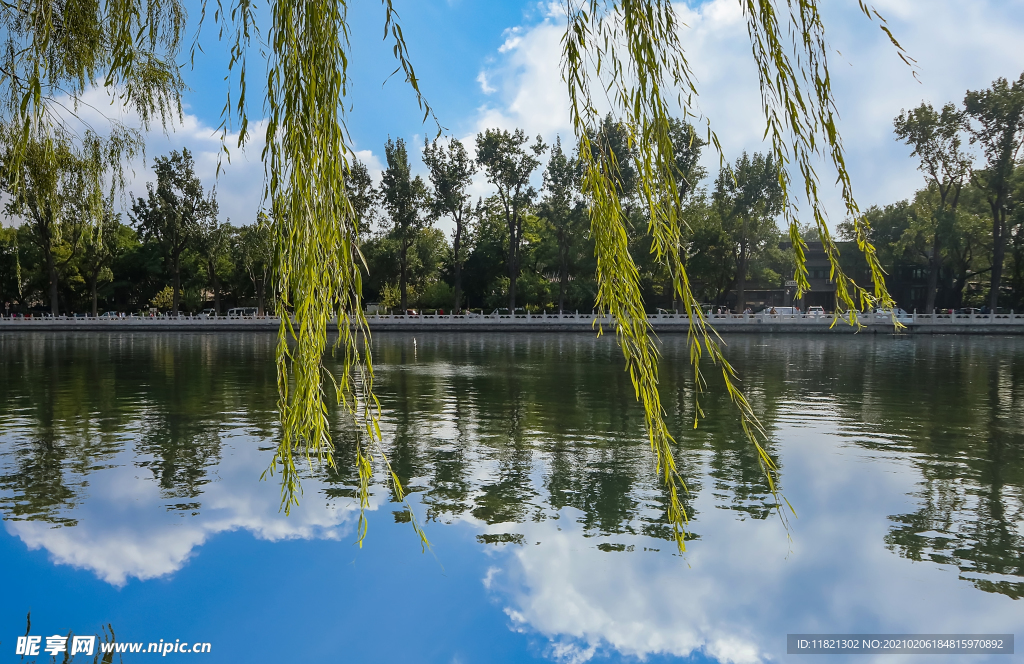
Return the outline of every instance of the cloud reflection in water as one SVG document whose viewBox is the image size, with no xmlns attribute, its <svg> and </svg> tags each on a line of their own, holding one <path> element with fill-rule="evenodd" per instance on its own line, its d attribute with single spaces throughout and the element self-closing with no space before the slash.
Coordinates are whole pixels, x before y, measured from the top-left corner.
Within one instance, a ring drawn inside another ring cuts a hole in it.
<svg viewBox="0 0 1024 664">
<path fill-rule="evenodd" d="M 280 496 L 276 483 L 256 481 L 269 462 L 269 455 L 257 449 L 257 440 L 242 435 L 223 440 L 229 449 L 217 467 L 218 480 L 205 484 L 200 512 L 186 518 L 167 509 L 157 483 L 139 477 L 140 471 L 131 461 L 91 474 L 89 496 L 75 509 L 76 527 L 55 527 L 44 521 L 6 521 L 6 531 L 22 540 L 30 549 L 44 548 L 56 563 L 86 569 L 112 585 L 124 586 L 131 577 L 145 581 L 177 572 L 207 539 L 224 532 L 247 530 L 260 539 L 274 541 L 289 539 L 342 539 L 351 533 L 358 511 L 350 502 L 325 501 L 315 479 L 307 479 L 304 485 L 308 498 L 287 517 L 279 510 Z M 380 502 L 375 498 L 371 510 Z M 130 451 L 118 456 L 131 456 Z"/>
<path fill-rule="evenodd" d="M 1024 346 L 1011 341 L 804 339 L 729 338 L 731 355 L 755 408 L 772 433 L 785 495 L 800 513 L 787 534 L 725 396 L 713 390 L 703 400 L 709 417 L 696 433 L 688 428 L 692 403 L 684 348 L 678 339 L 667 339 L 662 384 L 687 483 L 694 538 L 681 558 L 665 536 L 663 504 L 630 386 L 613 342 L 574 335 L 487 337 L 475 335 L 376 336 L 384 431 L 392 462 L 429 534 L 451 544 L 441 529 L 474 533 L 459 551 L 438 550 L 441 560 L 486 560 L 482 591 L 502 608 L 508 627 L 542 642 L 545 656 L 566 662 L 611 658 L 696 657 L 738 663 L 782 660 L 787 632 L 1010 632 L 1024 622 L 1019 596 L 1024 576 L 1021 548 Z M 339 427 L 336 471 L 317 471 L 304 482 L 303 504 L 287 518 L 279 512 L 278 484 L 256 480 L 270 462 L 276 394 L 270 341 L 198 335 L 192 340 L 128 335 L 124 338 L 0 340 L 0 405 L 5 427 L 0 443 L 0 501 L 7 531 L 32 549 L 45 549 L 56 563 L 84 569 L 115 586 L 172 575 L 219 533 L 243 530 L 264 541 L 350 539 L 355 519 L 351 466 L 354 438 Z M 47 352 L 66 359 L 58 389 L 48 391 L 23 368 L 46 365 Z M 385 528 L 409 528 L 387 518 L 388 488 L 375 488 L 372 539 Z M 401 565 L 416 550 L 385 551 L 384 565 Z M 314 603 L 334 601 L 317 587 L 306 590 Z"/>
</svg>

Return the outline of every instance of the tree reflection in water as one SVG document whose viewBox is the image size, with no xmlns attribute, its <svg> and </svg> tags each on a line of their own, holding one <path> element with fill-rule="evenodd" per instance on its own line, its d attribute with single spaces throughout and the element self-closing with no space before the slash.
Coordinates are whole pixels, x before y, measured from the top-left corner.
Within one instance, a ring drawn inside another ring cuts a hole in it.
<svg viewBox="0 0 1024 664">
<path fill-rule="evenodd" d="M 374 339 L 385 438 L 396 475 L 425 508 L 427 521 L 442 524 L 466 519 L 488 526 L 481 543 L 523 543 L 516 524 L 575 516 L 585 537 L 672 537 L 664 519 L 666 496 L 650 471 L 653 461 L 642 427 L 643 418 L 613 339 L 578 335 L 503 335 L 377 334 Z M 727 338 L 729 355 L 743 379 L 745 392 L 770 434 L 780 441 L 792 429 L 825 422 L 849 443 L 882 455 L 895 454 L 910 461 L 921 475 L 915 512 L 894 515 L 884 543 L 900 556 L 954 566 L 977 588 L 1017 598 L 1024 596 L 1024 402 L 1024 339 L 739 336 Z M 156 483 L 165 508 L 188 518 L 203 511 L 203 498 L 223 461 L 225 435 L 249 435 L 269 451 L 275 444 L 277 410 L 272 335 L 35 334 L 0 334 L 0 507 L 6 520 L 34 520 L 72 527 L 96 471 L 127 462 L 143 470 L 141 480 Z M 706 419 L 694 431 L 692 383 L 682 338 L 665 336 L 662 392 L 673 432 L 677 432 L 676 455 L 690 492 L 686 504 L 694 538 L 702 525 L 695 498 L 707 492 L 715 507 L 732 511 L 741 519 L 771 519 L 776 504 L 725 395 L 714 388 L 702 398 Z M 351 502 L 355 496 L 354 460 L 357 433 L 337 411 L 334 420 L 336 465 L 306 471 L 331 502 Z M 786 493 L 786 459 L 771 448 Z M 630 544 L 602 543 L 603 550 L 628 552 Z M 403 507 L 395 507 L 396 520 L 409 519 Z"/>
</svg>

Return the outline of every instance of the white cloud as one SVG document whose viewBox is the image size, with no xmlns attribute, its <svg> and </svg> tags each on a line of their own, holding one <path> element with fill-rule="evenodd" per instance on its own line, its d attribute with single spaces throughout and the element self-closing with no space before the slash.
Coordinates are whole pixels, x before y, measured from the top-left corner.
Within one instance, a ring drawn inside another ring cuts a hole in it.
<svg viewBox="0 0 1024 664">
<path fill-rule="evenodd" d="M 642 659 L 653 656 L 687 657 L 698 654 L 722 663 L 749 664 L 783 660 L 787 633 L 1010 633 L 1021 620 L 1021 610 L 1011 598 L 978 591 L 945 566 L 916 564 L 884 548 L 889 523 L 879 515 L 905 512 L 920 475 L 907 459 L 845 445 L 833 417 L 788 428 L 779 449 L 787 498 L 799 507 L 800 518 L 791 522 L 792 542 L 778 519 L 739 520 L 733 511 L 720 509 L 723 498 L 707 488 L 696 496 L 697 519 L 691 525 L 701 538 L 691 542 L 681 560 L 664 541 L 630 536 L 634 552 L 601 552 L 598 543 L 623 541 L 615 536 L 585 537 L 576 512 L 564 508 L 559 519 L 528 522 L 515 526 L 528 542 L 541 542 L 539 546 L 508 547 L 506 562 L 489 568 L 482 584 L 502 602 L 513 630 L 546 638 L 548 655 L 567 664 L 577 664 L 612 653 Z M 890 661 L 886 657 L 857 656 L 864 663 Z M 932 657 L 934 661 L 956 662 L 956 658 Z M 662 551 L 641 551 L 643 545 Z"/>
<path fill-rule="evenodd" d="M 488 83 L 487 75 L 485 71 L 481 70 L 478 75 L 476 80 L 480 84 L 481 90 L 484 94 L 490 94 L 498 91 Z"/>
<path fill-rule="evenodd" d="M 522 39 L 521 34 L 523 30 L 521 26 L 517 26 L 506 30 L 506 41 L 499 47 L 498 51 L 501 53 L 506 53 L 518 47 L 521 43 Z"/>
<path fill-rule="evenodd" d="M 1024 68 L 1024 50 L 1014 47 L 1024 39 L 1024 4 L 1019 0 L 964 2 L 945 0 L 924 3 L 901 0 L 886 0 L 873 3 L 887 19 L 896 37 L 918 62 L 922 83 L 917 83 L 877 24 L 868 21 L 853 3 L 825 3 L 822 7 L 826 32 L 836 53 L 830 55 L 831 72 L 841 118 L 840 125 L 856 195 L 863 206 L 888 203 L 912 194 L 922 181 L 908 150 L 894 141 L 891 121 L 901 110 L 927 100 L 936 105 L 962 100 L 965 90 L 987 87 L 996 76 L 1017 77 Z M 678 2 L 673 6 L 686 26 L 680 36 L 697 80 L 699 110 L 710 120 L 730 161 L 744 151 L 765 151 L 764 122 L 756 72 L 740 4 L 735 0 L 713 0 L 692 5 Z M 541 22 L 508 30 L 494 62 L 480 72 L 494 92 L 495 101 L 478 108 L 470 124 L 476 132 L 486 127 L 523 128 L 530 134 L 540 133 L 552 141 L 555 134 L 572 135 L 567 98 L 560 68 L 564 15 L 551 7 Z M 835 223 L 843 213 L 838 191 L 832 188 L 830 170 L 823 164 L 820 170 L 825 201 Z M 710 149 L 705 152 L 705 166 L 716 172 L 719 158 Z"/>
<path fill-rule="evenodd" d="M 355 154 L 358 160 L 364 164 L 367 168 L 371 177 L 375 182 L 379 183 L 382 174 L 385 167 L 379 156 L 375 154 L 372 150 L 356 150 Z"/>
<path fill-rule="evenodd" d="M 514 129 L 522 128 L 530 135 L 540 134 L 552 141 L 556 133 L 571 134 L 568 97 L 561 76 L 560 66 L 561 50 L 560 42 L 565 26 L 549 17 L 539 24 L 527 29 L 517 28 L 511 32 L 499 51 L 502 56 L 494 66 L 479 72 L 486 81 L 490 90 L 498 94 L 495 102 L 477 109 L 475 118 L 470 124 L 473 128 L 473 135 L 488 128 Z"/>
<path fill-rule="evenodd" d="M 152 163 L 155 157 L 186 148 L 192 152 L 196 171 L 206 190 L 216 188 L 221 220 L 230 219 L 236 225 L 252 223 L 263 200 L 264 171 L 260 157 L 263 146 L 266 123 L 263 119 L 251 121 L 249 127 L 249 142 L 245 149 L 236 148 L 238 133 L 229 133 L 225 140 L 230 154 L 225 154 L 222 149 L 221 132 L 184 108 L 183 116 L 170 118 L 165 131 L 158 118 L 143 135 L 145 140 L 145 154 L 125 165 L 126 187 L 119 207 L 124 212 L 130 210 L 132 199 L 146 196 L 146 183 L 153 181 Z M 104 86 L 96 85 L 82 95 L 75 117 L 68 120 L 72 127 L 89 127 L 101 135 L 108 135 L 112 121 L 140 130 L 144 127 L 138 115 L 111 97 Z"/>
<path fill-rule="evenodd" d="M 168 512 L 156 482 L 140 479 L 133 450 L 129 450 L 107 468 L 92 475 L 90 496 L 75 509 L 76 527 L 53 528 L 49 523 L 34 521 L 5 521 L 6 531 L 22 540 L 29 549 L 45 549 L 55 563 L 90 571 L 109 584 L 123 587 L 132 578 L 143 580 L 166 576 L 180 570 L 205 542 L 219 533 L 245 529 L 257 538 L 272 541 L 291 539 L 338 539 L 351 532 L 357 512 L 354 503 L 335 506 L 324 500 L 306 500 L 287 517 L 280 510 L 280 490 L 275 481 L 256 482 L 269 460 L 265 452 L 259 452 L 257 439 L 237 437 L 224 441 L 224 450 L 216 470 L 218 479 L 204 486 L 199 514 L 183 519 Z M 305 479 L 303 486 L 306 496 L 319 494 L 319 483 Z M 379 500 L 374 498 L 370 508 L 375 510 Z"/>
</svg>

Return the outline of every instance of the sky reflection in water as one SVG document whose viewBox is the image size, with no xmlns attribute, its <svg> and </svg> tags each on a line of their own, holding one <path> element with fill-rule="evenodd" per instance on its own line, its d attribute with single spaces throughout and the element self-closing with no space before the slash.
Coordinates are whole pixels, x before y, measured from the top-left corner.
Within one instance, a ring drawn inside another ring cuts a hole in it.
<svg viewBox="0 0 1024 664">
<path fill-rule="evenodd" d="M 628 660 L 786 661 L 785 634 L 792 632 L 1015 632 L 1024 622 L 1024 457 L 1024 339 L 729 337 L 730 355 L 774 440 L 784 494 L 798 511 L 787 532 L 726 400 L 716 386 L 703 398 L 708 420 L 693 432 L 691 384 L 681 339 L 666 336 L 663 390 L 690 496 L 691 541 L 681 557 L 667 539 L 662 493 L 654 479 L 639 411 L 613 341 L 580 335 L 507 336 L 376 335 L 378 381 L 390 456 L 434 545 L 434 554 L 421 554 L 404 508 L 383 484 L 374 488 L 367 545 L 354 548 L 353 434 L 338 413 L 337 469 L 308 472 L 301 506 L 286 518 L 275 481 L 259 482 L 275 441 L 275 388 L 271 336 L 0 335 L 0 503 L 7 535 L 0 537 L 0 562 L 6 572 L 0 650 L 10 648 L 32 609 L 34 634 L 91 633 L 111 622 L 122 640 L 189 639 L 215 644 L 205 661 L 385 661 L 396 657 L 429 662 Z"/>
</svg>

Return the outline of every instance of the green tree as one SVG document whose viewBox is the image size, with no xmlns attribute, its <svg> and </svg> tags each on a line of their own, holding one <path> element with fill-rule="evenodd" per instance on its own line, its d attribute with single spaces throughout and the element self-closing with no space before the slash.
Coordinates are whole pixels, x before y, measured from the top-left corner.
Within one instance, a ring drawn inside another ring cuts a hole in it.
<svg viewBox="0 0 1024 664">
<path fill-rule="evenodd" d="M 404 314 L 408 306 L 409 262 L 410 257 L 409 253 L 417 239 L 419 232 L 428 226 L 431 220 L 428 214 L 429 199 L 427 189 L 421 177 L 412 177 L 407 151 L 404 140 L 400 138 L 395 141 L 389 139 L 385 147 L 387 167 L 382 176 L 381 195 L 386 209 L 390 217 L 391 227 L 389 234 L 397 243 L 397 257 L 399 272 L 400 306 Z"/>
<path fill-rule="evenodd" d="M 167 277 L 160 246 L 152 240 L 144 242 L 138 230 L 129 223 L 121 227 L 119 234 L 125 244 L 124 251 L 114 258 L 111 264 L 111 268 L 114 278 L 109 287 L 118 309 L 141 309 L 148 308 L 150 299 L 165 286 Z"/>
<path fill-rule="evenodd" d="M 423 229 L 418 233 L 410 250 L 409 273 L 410 284 L 416 293 L 415 300 L 419 308 L 439 309 L 449 306 L 454 294 L 451 287 L 441 279 L 443 266 L 451 263 L 451 248 L 442 230 L 432 226 Z"/>
<path fill-rule="evenodd" d="M 197 228 L 196 247 L 204 262 L 208 283 L 213 293 L 214 310 L 219 316 L 221 309 L 222 277 L 231 271 L 232 266 L 229 258 L 234 229 L 229 223 L 219 223 L 215 211 L 212 214 L 203 219 Z"/>
<path fill-rule="evenodd" d="M 4 303 L 4 316 L 13 313 L 11 303 L 18 305 L 22 304 L 21 266 L 20 253 L 18 242 L 18 228 L 0 226 L 0 298 Z"/>
<path fill-rule="evenodd" d="M 694 127 L 688 123 L 673 117 L 669 119 L 669 127 L 668 134 L 671 141 L 677 185 L 678 195 L 681 201 L 685 202 L 687 198 L 696 192 L 699 182 L 707 176 L 707 170 L 699 164 L 702 152 L 707 142 L 698 135 Z"/>
<path fill-rule="evenodd" d="M 879 255 L 884 265 L 891 270 L 897 260 L 901 259 L 906 249 L 905 238 L 910 227 L 916 223 L 915 219 L 918 211 L 908 199 L 883 206 L 873 206 L 863 213 L 870 224 L 870 241 L 879 248 Z M 851 223 L 847 221 L 839 225 L 840 236 L 846 239 L 852 240 L 854 231 Z"/>
<path fill-rule="evenodd" d="M 528 138 L 520 128 L 513 132 L 496 129 L 487 129 L 476 137 L 477 161 L 485 172 L 487 179 L 497 190 L 497 198 L 501 206 L 508 237 L 506 266 L 509 280 L 508 303 L 510 312 L 514 312 L 516 303 L 516 283 L 519 276 L 523 235 L 524 218 L 537 193 L 529 183 L 532 174 L 540 164 L 539 157 L 547 148 L 538 134 L 533 145 L 527 147 Z"/>
<path fill-rule="evenodd" d="M 370 228 L 375 220 L 380 197 L 380 193 L 374 186 L 366 165 L 357 159 L 353 159 L 349 174 L 345 181 L 345 191 L 356 218 L 360 220 L 361 227 Z"/>
<path fill-rule="evenodd" d="M 507 303 L 507 284 L 500 289 L 503 296 L 500 304 L 494 302 L 497 283 L 501 279 L 508 280 L 505 263 L 508 254 L 507 247 L 507 235 L 503 211 L 497 196 L 492 196 L 477 202 L 474 211 L 474 222 L 469 230 L 468 239 L 469 249 L 465 267 L 467 305 L 471 306 L 495 308 Z"/>
<path fill-rule="evenodd" d="M 751 258 L 770 246 L 774 240 L 777 246 L 778 232 L 775 219 L 783 210 L 785 199 L 781 184 L 779 170 L 771 155 L 767 156 L 756 153 L 751 158 L 745 151 L 732 167 L 722 168 L 715 183 L 714 200 L 720 211 L 725 229 L 731 235 L 733 243 L 733 254 L 736 267 L 736 297 L 735 310 L 742 313 L 746 306 L 745 291 Z"/>
<path fill-rule="evenodd" d="M 167 286 L 161 290 L 150 300 L 150 304 L 154 307 L 160 310 L 165 311 L 171 310 L 175 305 L 175 297 L 174 290 L 171 286 Z"/>
<path fill-rule="evenodd" d="M 90 221 L 102 215 L 102 202 L 89 195 L 90 177 L 102 177 L 101 173 L 92 169 L 86 152 L 103 150 L 103 139 L 90 132 L 86 136 L 86 146 L 80 150 L 67 136 L 61 135 L 29 143 L 21 157 L 13 152 L 9 142 L 3 158 L 8 184 L 5 190 L 9 197 L 5 207 L 7 214 L 25 218 L 32 232 L 32 239 L 40 250 L 48 283 L 48 296 L 51 314 L 59 315 L 59 284 L 62 272 L 66 270 L 81 249 L 83 236 Z M 8 126 L 1 132 L 5 140 L 14 142 Z"/>
<path fill-rule="evenodd" d="M 259 315 L 264 315 L 267 285 L 271 275 L 274 257 L 272 229 L 268 217 L 264 212 L 260 212 L 255 223 L 239 228 L 234 246 L 236 256 L 235 261 L 243 270 L 252 285 L 256 298 Z"/>
<path fill-rule="evenodd" d="M 452 236 L 452 258 L 454 297 L 453 313 L 459 313 L 462 308 L 462 267 L 465 256 L 464 238 L 467 225 L 472 215 L 472 208 L 469 196 L 466 191 L 471 182 L 476 169 L 464 146 L 459 140 L 453 138 L 448 142 L 447 149 L 436 140 L 424 144 L 423 159 L 430 172 L 430 180 L 433 187 L 433 211 L 436 216 L 450 216 L 456 225 Z"/>
<path fill-rule="evenodd" d="M 908 261 L 908 251 L 916 251 L 923 256 L 927 256 L 922 234 L 910 229 L 919 228 L 921 224 L 917 219 L 920 209 L 909 200 L 903 200 L 895 203 L 879 206 L 872 206 L 863 213 L 864 220 L 868 223 L 869 231 L 864 237 L 876 248 L 878 257 L 888 276 L 886 280 L 888 287 L 893 287 L 893 279 L 899 274 L 899 267 Z M 867 268 L 860 254 L 844 254 L 844 269 L 847 273 L 862 276 Z M 851 220 L 847 219 L 839 224 L 837 230 L 839 238 L 851 242 L 855 241 L 856 231 Z M 921 246 L 910 247 L 911 243 Z M 909 260 L 916 260 L 915 256 Z"/>
<path fill-rule="evenodd" d="M 939 275 L 942 259 L 942 238 L 950 233 L 953 227 L 962 188 L 970 175 L 972 159 L 961 150 L 961 134 L 966 127 L 965 115 L 949 102 L 938 113 L 929 103 L 923 103 L 918 108 L 902 112 L 894 121 L 896 137 L 913 148 L 911 155 L 919 157 L 919 169 L 924 173 L 927 180 L 937 190 L 939 202 L 928 217 L 930 221 L 930 233 L 929 277 L 925 308 L 926 313 L 933 313 L 939 282 Z"/>
<path fill-rule="evenodd" d="M 570 272 L 573 247 L 585 227 L 586 218 L 584 205 L 578 189 L 579 168 L 577 164 L 563 152 L 560 138 L 556 138 L 544 175 L 543 186 L 544 196 L 538 207 L 538 215 L 546 220 L 554 234 L 557 250 L 559 289 L 557 306 L 560 313 L 564 311 Z"/>
<path fill-rule="evenodd" d="M 706 194 L 702 192 L 693 198 L 683 217 L 686 231 L 683 236 L 685 263 L 695 296 L 703 303 L 709 303 L 717 306 L 725 304 L 726 297 L 735 283 L 736 268 L 733 239 L 723 226 L 719 209 L 708 200 Z M 673 309 L 678 309 L 678 303 L 673 301 Z"/>
<path fill-rule="evenodd" d="M 200 180 L 194 170 L 194 160 L 188 148 L 181 151 L 172 151 L 169 156 L 158 157 L 153 161 L 157 180 L 155 188 L 152 183 L 147 183 L 148 197 L 137 199 L 132 208 L 133 222 L 145 239 L 155 241 L 162 250 L 166 268 L 172 279 L 172 313 L 178 314 L 181 292 L 181 265 L 182 254 L 197 242 L 202 226 L 211 222 L 217 216 L 217 205 L 213 193 L 206 194 Z"/>
<path fill-rule="evenodd" d="M 1024 168 L 1017 167 L 1015 180 L 1013 198 L 1017 202 L 1008 220 L 1010 226 L 1009 233 L 1012 238 L 1011 251 L 1011 281 L 1013 301 L 1011 305 L 1017 310 L 1024 308 L 1024 269 L 1024 205 L 1019 203 L 1024 200 Z"/>
<path fill-rule="evenodd" d="M 698 191 L 698 183 L 708 175 L 706 169 L 699 164 L 701 153 L 707 143 L 697 133 L 693 126 L 677 118 L 670 118 L 668 134 L 675 159 L 674 168 L 679 201 L 683 211 L 683 217 L 680 232 L 680 242 L 685 245 L 689 233 L 691 245 L 699 238 L 715 243 L 716 236 L 704 233 L 711 228 L 705 223 L 712 220 L 705 212 L 706 199 L 694 200 Z M 662 269 L 668 278 L 668 285 L 662 290 L 671 293 L 671 309 L 677 311 L 680 303 L 676 297 L 672 282 L 674 278 L 667 269 Z M 682 265 L 688 269 L 689 261 L 689 250 L 686 246 L 680 246 L 677 251 L 681 257 Z M 695 212 L 700 222 L 701 231 L 696 233 L 694 228 L 689 228 L 689 219 Z M 727 264 L 723 264 L 712 270 L 720 277 Z M 706 283 L 720 283 L 720 279 L 711 276 L 711 272 L 705 272 L 711 279 Z M 713 248 L 710 252 L 702 252 L 702 258 L 714 254 Z M 716 303 L 722 303 L 721 298 L 715 296 Z M 719 228 L 721 219 L 717 218 Z M 707 301 L 706 295 L 702 300 Z"/>
<path fill-rule="evenodd" d="M 962 190 L 959 210 L 953 221 L 953 226 L 944 247 L 952 274 L 952 278 L 949 287 L 950 291 L 949 306 L 953 308 L 962 308 L 965 303 L 965 289 L 970 285 L 978 286 L 978 279 L 991 269 L 991 234 L 990 213 L 985 194 L 971 182 Z M 972 302 L 971 306 L 977 306 L 977 302 Z"/>
<path fill-rule="evenodd" d="M 618 196 L 623 202 L 627 218 L 631 217 L 632 210 L 638 203 L 636 198 L 639 175 L 635 161 L 636 155 L 636 147 L 633 143 L 630 130 L 621 119 L 617 119 L 609 112 L 603 118 L 598 127 L 590 132 L 590 140 L 600 153 L 605 166 L 605 173 L 614 185 Z"/>
<path fill-rule="evenodd" d="M 104 214 L 98 223 L 86 228 L 83 239 L 83 248 L 79 261 L 79 270 L 87 283 L 91 302 L 91 312 L 94 317 L 98 315 L 98 288 L 100 283 L 113 281 L 114 276 L 110 266 L 121 248 L 117 231 L 121 230 L 120 215 L 113 212 L 112 200 L 104 203 Z"/>
<path fill-rule="evenodd" d="M 987 161 L 987 169 L 974 171 L 975 182 L 986 192 L 992 219 L 992 266 L 990 278 L 989 306 L 994 312 L 998 306 L 1008 229 L 1007 218 L 1012 204 L 1013 178 L 1017 159 L 1024 140 L 1024 74 L 1011 85 L 1005 78 L 998 78 L 988 90 L 968 91 L 964 100 L 965 109 L 973 121 L 970 126 L 971 141 L 980 145 Z"/>
</svg>

